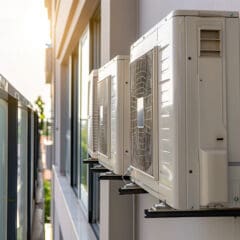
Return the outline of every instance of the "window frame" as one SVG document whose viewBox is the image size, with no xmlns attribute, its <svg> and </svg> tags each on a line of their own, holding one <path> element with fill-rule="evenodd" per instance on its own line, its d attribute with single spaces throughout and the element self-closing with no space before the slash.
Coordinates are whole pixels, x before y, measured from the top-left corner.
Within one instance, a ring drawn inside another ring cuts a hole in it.
<svg viewBox="0 0 240 240">
<path fill-rule="evenodd" d="M 3 192 L 7 195 L 5 196 L 1 196 L 1 199 L 4 199 L 4 201 L 1 201 L 2 206 L 1 207 L 4 212 L 4 214 L 0 217 L 4 217 L 4 222 L 2 223 L 3 231 L 3 235 L 5 236 L 0 236 L 6 238 L 7 236 L 7 229 L 8 223 L 7 225 L 8 213 L 7 207 L 8 205 L 7 197 L 8 193 L 8 177 L 9 179 L 8 170 L 8 161 L 9 157 L 8 155 L 9 137 L 8 128 L 9 110 L 9 106 L 7 97 L 5 93 L 0 89 L 0 99 L 4 105 L 7 104 L 3 107 L 5 108 L 6 107 L 6 116 L 5 115 L 6 120 L 6 124 L 7 126 L 5 132 L 6 130 L 6 145 L 7 143 L 6 149 L 7 149 L 4 157 L 6 157 L 5 162 L 5 168 L 6 172 L 4 171 L 3 175 L 5 179 L 4 180 L 4 187 Z"/>
<path fill-rule="evenodd" d="M 79 129 L 78 133 L 79 137 L 80 149 L 78 157 L 79 161 L 79 191 L 79 198 L 81 202 L 82 202 L 86 212 L 87 214 L 89 206 L 89 201 L 88 197 L 89 193 L 89 172 L 86 165 L 83 165 L 82 150 L 81 144 L 82 140 L 82 122 L 85 121 L 87 125 L 88 118 L 86 114 L 86 118 L 82 118 L 82 110 L 83 112 L 82 105 L 82 99 L 83 85 L 83 81 L 86 81 L 86 84 L 88 84 L 88 79 L 90 67 L 90 29 L 89 25 L 87 25 L 80 39 L 79 44 L 79 76 L 78 81 L 79 79 L 79 106 L 78 110 L 79 110 L 78 116 L 79 120 Z M 82 50 L 86 43 L 88 47 L 88 60 L 87 64 L 88 64 L 87 78 L 83 79 L 83 71 L 82 64 L 85 62 L 81 60 L 87 56 L 83 56 L 83 50 Z M 83 166 L 86 170 L 86 174 L 87 174 L 86 178 L 87 182 L 87 190 L 83 189 L 82 184 L 82 174 Z M 88 96 L 87 99 L 88 101 Z"/>
<path fill-rule="evenodd" d="M 78 143 L 79 145 L 78 136 L 78 110 L 79 102 L 78 100 L 79 96 L 78 87 L 79 89 L 78 83 L 79 85 L 78 77 L 79 79 L 79 73 L 78 69 L 79 61 L 78 48 L 76 48 L 73 53 L 72 56 L 71 68 L 70 70 L 72 74 L 71 75 L 71 80 L 70 78 L 71 84 L 71 107 L 71 168 L 71 185 L 74 190 L 75 194 L 79 197 L 79 173 L 78 154 Z"/>
</svg>

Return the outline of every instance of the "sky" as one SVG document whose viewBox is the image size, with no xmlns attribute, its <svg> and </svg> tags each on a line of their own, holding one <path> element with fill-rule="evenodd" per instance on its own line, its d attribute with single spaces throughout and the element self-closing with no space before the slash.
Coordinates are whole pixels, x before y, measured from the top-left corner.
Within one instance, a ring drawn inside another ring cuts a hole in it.
<svg viewBox="0 0 240 240">
<path fill-rule="evenodd" d="M 47 16 L 47 11 L 44 5 L 44 0 L 0 0 L 0 73 L 20 91 L 25 96 L 33 103 L 39 95 L 43 98 L 47 105 L 47 112 L 49 112 L 49 108 L 50 86 L 45 84 L 45 48 L 46 44 L 50 43 L 49 30 L 49 24 Z"/>
</svg>

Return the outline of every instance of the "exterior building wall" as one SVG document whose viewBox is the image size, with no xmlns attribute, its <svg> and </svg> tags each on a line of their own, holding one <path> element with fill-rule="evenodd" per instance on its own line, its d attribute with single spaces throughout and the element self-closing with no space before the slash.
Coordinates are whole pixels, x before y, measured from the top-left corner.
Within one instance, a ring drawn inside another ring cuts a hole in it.
<svg viewBox="0 0 240 240">
<path fill-rule="evenodd" d="M 68 4 L 72 3 L 71 8 L 71 14 L 70 14 L 66 24 L 66 30 L 63 35 L 63 39 L 61 45 L 61 46 L 57 51 L 57 57 L 60 61 L 62 64 L 63 62 L 67 63 L 69 57 L 78 43 L 88 24 L 90 19 L 99 3 L 99 0 L 87 0 L 73 1 L 73 2 L 65 0 L 61 0 L 60 3 L 63 1 L 67 2 Z M 58 45 L 57 40 L 56 38 L 56 46 Z M 59 28 L 61 28 L 61 25 L 59 25 Z"/>
<path fill-rule="evenodd" d="M 240 7 L 240 4 L 238 0 L 230 0 L 232 1 L 224 0 L 203 0 L 199 1 L 189 0 L 180 0 L 182 1 L 174 0 L 167 0 L 169 1 L 161 0 L 139 0 L 139 36 L 143 35 L 147 31 L 164 17 L 173 10 L 179 10 L 183 9 L 188 10 L 192 10 L 196 9 L 201 10 L 214 10 L 235 11 L 239 11 Z"/>
<path fill-rule="evenodd" d="M 66 177 L 62 176 L 57 167 L 53 169 L 53 177 L 55 204 L 55 219 L 54 230 L 56 234 L 53 238 L 58 240 L 59 232 L 61 232 L 63 239 L 66 240 L 70 239 L 73 240 L 83 240 L 87 239 L 92 240 L 97 240 L 90 226 L 87 221 L 80 204 L 74 193 L 70 187 Z"/>
<path fill-rule="evenodd" d="M 73 192 L 68 180 L 64 175 L 64 166 L 66 159 L 66 153 L 64 147 L 67 144 L 65 139 L 67 130 L 66 125 L 67 117 L 66 108 L 66 81 L 69 81 L 66 66 L 68 60 L 73 50 L 77 45 L 81 36 L 86 28 L 93 13 L 100 1 L 94 0 L 59 0 L 54 11 L 52 21 L 54 22 L 52 31 L 53 35 L 53 46 L 55 57 L 54 69 L 55 89 L 55 164 L 53 180 L 54 188 L 53 196 L 54 200 L 53 210 L 54 214 L 55 239 L 58 240 L 61 232 L 63 239 L 96 239 L 88 223 L 87 225 L 87 219 L 81 209 L 81 204 Z M 199 1 L 185 0 L 181 1 L 177 0 L 171 0 L 167 1 L 159 0 L 101 0 L 101 65 L 103 65 L 116 55 L 130 54 L 130 45 L 139 37 L 146 32 L 172 10 L 177 9 L 200 9 L 227 10 L 236 10 L 240 9 L 240 4 L 239 0 L 205 0 Z M 236 218 L 225 218 L 161 219 L 144 219 L 144 210 L 151 207 L 159 201 L 148 194 L 134 196 L 134 235 L 133 240 L 157 239 L 182 240 L 184 239 L 227 240 L 237 240 L 240 236 L 240 220 Z M 105 184 L 104 190 L 106 194 L 102 194 L 106 199 L 110 192 L 110 184 Z M 84 230 L 88 234 L 88 238 L 83 234 Z"/>
<path fill-rule="evenodd" d="M 137 20 L 138 14 L 137 10 L 138 6 L 138 0 L 130 0 L 101 0 L 101 21 L 102 25 L 101 30 L 101 67 L 117 55 L 129 55 L 130 51 L 130 47 L 132 43 L 136 40 L 137 34 Z"/>
<path fill-rule="evenodd" d="M 55 44 L 56 52 L 58 56 L 61 49 L 62 44 L 66 35 L 67 29 L 65 28 L 69 27 L 70 22 L 71 20 L 71 16 L 73 9 L 74 8 L 77 1 L 75 0 L 60 0 L 59 3 L 59 5 L 56 12 L 55 34 L 56 41 Z"/>
<path fill-rule="evenodd" d="M 55 91 L 54 96 L 55 100 L 54 109 L 54 149 L 55 157 L 54 162 L 57 166 L 58 165 L 60 164 L 61 152 L 60 144 L 61 142 L 61 134 L 60 130 L 61 122 L 61 66 L 59 62 L 57 61 L 56 60 L 55 71 L 55 76 L 56 80 L 54 86 Z"/>
</svg>

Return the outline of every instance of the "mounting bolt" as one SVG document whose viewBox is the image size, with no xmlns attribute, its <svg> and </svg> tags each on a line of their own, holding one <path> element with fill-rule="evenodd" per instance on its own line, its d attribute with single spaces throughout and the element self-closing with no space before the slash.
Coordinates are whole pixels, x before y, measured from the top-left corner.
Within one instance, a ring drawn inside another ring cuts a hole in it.
<svg viewBox="0 0 240 240">
<path fill-rule="evenodd" d="M 237 196 L 235 196 L 234 199 L 235 202 L 239 201 L 239 197 Z"/>
</svg>

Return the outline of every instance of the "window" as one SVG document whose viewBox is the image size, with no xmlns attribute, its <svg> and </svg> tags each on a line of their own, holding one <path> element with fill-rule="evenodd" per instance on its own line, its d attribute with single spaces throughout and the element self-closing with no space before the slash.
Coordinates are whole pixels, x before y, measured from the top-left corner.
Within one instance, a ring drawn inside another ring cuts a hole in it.
<svg viewBox="0 0 240 240">
<path fill-rule="evenodd" d="M 71 79 L 71 90 L 72 94 L 71 103 L 71 114 L 72 118 L 71 127 L 71 184 L 74 189 L 76 194 L 78 195 L 78 186 L 79 166 L 78 157 L 79 147 L 78 142 L 79 144 L 78 131 L 79 127 L 78 118 L 78 102 L 79 92 L 78 88 L 79 84 L 78 79 L 79 74 L 78 63 L 78 49 L 76 48 L 72 56 L 72 66 L 71 70 L 72 74 Z"/>
<path fill-rule="evenodd" d="M 79 53 L 80 59 L 79 63 L 80 73 L 80 97 L 79 112 L 80 126 L 78 134 L 80 138 L 80 152 L 78 162 L 80 162 L 80 195 L 86 209 L 88 209 L 88 172 L 87 165 L 83 164 L 83 160 L 88 158 L 87 151 L 87 135 L 88 125 L 87 127 L 88 121 L 88 89 L 89 67 L 89 30 L 88 27 L 86 31 L 83 35 L 80 41 L 79 46 Z"/>
<path fill-rule="evenodd" d="M 99 7 L 90 23 L 90 27 L 88 26 L 81 38 L 78 45 L 69 60 L 69 86 L 67 86 L 69 89 L 69 109 L 72 109 L 69 113 L 70 125 L 69 141 L 67 141 L 67 150 L 71 145 L 71 165 L 66 165 L 66 173 L 70 168 L 71 184 L 76 194 L 80 199 L 88 213 L 89 217 L 89 222 L 91 223 L 96 234 L 98 237 L 99 212 L 100 186 L 98 174 L 93 173 L 89 170 L 92 166 L 83 163 L 83 160 L 88 158 L 87 146 L 88 138 L 88 91 L 88 82 L 90 69 L 96 68 L 96 69 L 100 67 L 100 7 Z"/>
<path fill-rule="evenodd" d="M 71 69 L 70 78 L 71 82 L 69 87 L 71 91 L 70 97 L 71 95 L 71 144 L 71 184 L 76 194 L 81 200 L 86 209 L 88 209 L 88 172 L 87 165 L 83 164 L 83 160 L 87 158 L 87 141 L 88 113 L 87 109 L 88 105 L 88 87 L 89 65 L 89 32 L 88 27 L 80 40 L 78 46 L 75 50 L 69 62 L 69 69 Z"/>
<path fill-rule="evenodd" d="M 0 100 L 0 239 L 6 239 L 7 229 L 7 224 L 6 226 L 7 220 L 7 141 L 8 137 L 7 128 L 8 123 L 7 122 L 8 117 L 7 115 L 8 113 L 7 102 L 1 99 Z"/>
<path fill-rule="evenodd" d="M 99 233 L 100 213 L 100 188 L 99 173 L 93 173 L 90 169 L 95 165 L 91 164 L 89 166 L 89 219 L 89 223 L 91 224 L 97 238 L 99 238 Z M 100 62 L 101 60 L 101 8 L 99 5 L 98 7 L 93 15 L 92 19 L 90 21 L 90 54 L 91 52 L 90 59 L 90 66 L 91 72 L 93 69 L 97 69 L 102 66 Z"/>
</svg>

